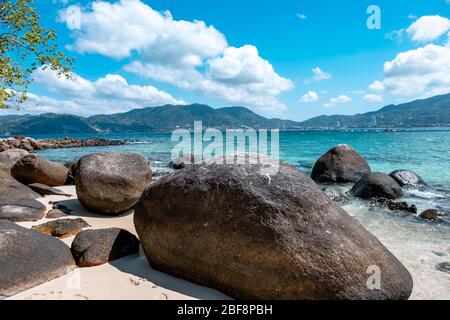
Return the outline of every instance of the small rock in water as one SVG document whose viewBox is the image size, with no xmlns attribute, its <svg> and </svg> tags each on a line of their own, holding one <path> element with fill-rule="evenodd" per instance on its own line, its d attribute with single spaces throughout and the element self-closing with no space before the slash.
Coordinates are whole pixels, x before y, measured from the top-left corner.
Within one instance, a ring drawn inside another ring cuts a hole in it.
<svg viewBox="0 0 450 320">
<path fill-rule="evenodd" d="M 78 266 L 83 267 L 91 267 L 101 265 L 139 252 L 140 243 L 136 236 L 123 229 L 117 228 L 108 228 L 110 229 L 87 230 L 80 232 L 73 241 L 71 249 L 73 256 Z"/>
<path fill-rule="evenodd" d="M 363 175 L 371 171 L 366 159 L 359 154 L 349 145 L 337 145 L 324 154 L 315 164 L 312 171 L 311 176 L 314 181 L 319 182 L 345 183 L 358 181 Z"/>
<path fill-rule="evenodd" d="M 443 216 L 445 216 L 445 213 L 434 209 L 429 209 L 421 213 L 419 217 L 422 219 L 429 220 L 436 220 Z"/>
<path fill-rule="evenodd" d="M 379 198 L 395 199 L 400 197 L 402 193 L 400 186 L 393 178 L 383 173 L 377 172 L 369 173 L 363 176 L 354 186 L 351 191 L 355 196 L 366 199 Z"/>
<path fill-rule="evenodd" d="M 335 190 L 331 188 L 324 188 L 323 191 L 327 197 L 333 201 L 338 202 L 339 202 L 343 201 L 347 199 L 344 195 Z"/>
<path fill-rule="evenodd" d="M 389 174 L 392 178 L 398 182 L 401 186 L 417 186 L 415 187 L 427 186 L 427 183 L 417 174 L 411 171 L 407 170 L 398 170 Z"/>
<path fill-rule="evenodd" d="M 42 196 L 49 195 L 55 195 L 62 196 L 71 197 L 71 195 L 67 194 L 60 190 L 46 185 L 45 184 L 35 183 L 34 184 L 30 184 L 27 186 Z"/>
<path fill-rule="evenodd" d="M 407 202 L 396 202 L 392 200 L 384 198 L 376 198 L 371 201 L 371 204 L 378 205 L 380 205 L 392 211 L 398 211 L 411 213 L 416 214 L 417 212 L 417 207 L 414 205 L 409 206 Z"/>
<path fill-rule="evenodd" d="M 62 238 L 66 238 L 77 234 L 84 228 L 91 227 L 87 222 L 80 218 L 75 219 L 61 219 L 52 221 L 39 225 L 32 227 L 32 230 L 48 235 Z"/>
<path fill-rule="evenodd" d="M 442 272 L 449 273 L 450 273 L 450 263 L 448 262 L 442 262 L 444 263 L 437 264 L 436 267 L 437 270 Z"/>
<path fill-rule="evenodd" d="M 49 210 L 45 216 L 45 218 L 50 219 L 55 219 L 69 216 L 70 215 L 66 213 L 59 209 L 51 209 L 53 210 Z"/>
<path fill-rule="evenodd" d="M 169 165 L 172 168 L 178 170 L 182 169 L 188 165 L 191 165 L 195 163 L 198 163 L 199 160 L 198 159 L 195 155 L 189 154 L 188 154 L 181 157 L 175 159 L 170 162 Z"/>
</svg>

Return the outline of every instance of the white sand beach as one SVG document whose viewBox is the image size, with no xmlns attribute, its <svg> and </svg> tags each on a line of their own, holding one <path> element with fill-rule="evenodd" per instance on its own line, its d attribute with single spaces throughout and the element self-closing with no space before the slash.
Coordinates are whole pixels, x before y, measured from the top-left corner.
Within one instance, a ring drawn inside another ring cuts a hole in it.
<svg viewBox="0 0 450 320">
<path fill-rule="evenodd" d="M 140 254 L 127 257 L 101 266 L 88 268 L 77 268 L 64 276 L 25 291 L 9 298 L 13 300 L 43 300 L 47 299 L 92 300 L 106 299 L 111 300 L 173 300 L 200 299 L 213 300 L 230 298 L 214 289 L 203 287 L 175 277 L 162 273 L 151 268 L 141 249 Z M 432 254 L 426 257 L 415 255 L 416 259 L 410 257 L 415 254 L 403 246 L 398 246 L 395 242 L 396 237 L 383 237 L 382 241 L 385 246 L 392 251 L 401 262 L 405 265 L 412 275 L 414 280 L 414 287 L 410 299 L 450 299 L 450 274 L 431 270 L 437 259 Z M 61 196 L 48 196 L 38 199 L 50 209 L 49 201 L 58 202 L 75 211 L 69 218 L 81 218 L 91 225 L 93 229 L 119 227 L 136 234 L 133 222 L 133 214 L 116 217 L 109 217 L 89 212 L 78 202 L 74 186 L 65 186 L 58 188 L 73 196 L 69 198 Z M 19 223 L 21 225 L 28 228 L 50 220 L 43 219 L 39 221 Z M 70 246 L 74 236 L 61 240 Z"/>
<path fill-rule="evenodd" d="M 137 255 L 129 256 L 111 263 L 92 268 L 78 268 L 64 276 L 25 291 L 10 298 L 12 300 L 57 300 L 61 299 L 76 300 L 175 300 L 204 299 L 210 300 L 225 299 L 231 299 L 225 295 L 215 290 L 197 285 L 171 276 L 152 269 L 142 251 Z M 82 218 L 95 229 L 119 227 L 136 234 L 133 222 L 133 215 L 131 214 L 115 217 L 102 216 L 88 211 L 78 202 L 74 186 L 64 186 L 58 188 L 73 196 L 69 198 L 62 196 L 46 196 L 38 200 L 46 205 L 48 210 L 52 207 L 49 201 L 58 202 L 75 211 L 67 218 Z M 17 223 L 24 227 L 30 228 L 35 225 L 41 224 L 50 220 L 45 218 L 40 221 Z M 74 236 L 61 240 L 70 246 Z"/>
</svg>

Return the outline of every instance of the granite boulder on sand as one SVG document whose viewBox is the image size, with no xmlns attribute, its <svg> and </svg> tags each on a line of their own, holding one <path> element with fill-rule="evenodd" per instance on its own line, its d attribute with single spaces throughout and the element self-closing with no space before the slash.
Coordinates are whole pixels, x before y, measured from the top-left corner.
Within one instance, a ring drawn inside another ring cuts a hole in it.
<svg viewBox="0 0 450 320">
<path fill-rule="evenodd" d="M 54 279 L 71 271 L 76 266 L 69 249 L 66 244 L 59 240 L 22 227 L 12 222 L 0 219 L 0 297 L 8 297 L 30 288 Z"/>
<path fill-rule="evenodd" d="M 48 235 L 61 238 L 66 238 L 78 234 L 84 228 L 91 227 L 87 222 L 80 218 L 75 219 L 60 219 L 47 222 L 43 224 L 32 227 L 32 230 Z"/>
<path fill-rule="evenodd" d="M 124 229 L 116 228 L 110 228 L 108 229 L 86 230 L 79 233 L 72 242 L 71 251 L 78 266 L 83 267 L 91 267 L 100 265 L 131 255 L 139 252 L 139 240 L 132 234 Z"/>
<path fill-rule="evenodd" d="M 139 199 L 144 189 L 151 182 L 152 176 L 152 172 L 147 159 L 140 155 L 132 153 L 96 153 L 84 156 L 80 159 L 77 165 L 76 186 L 76 191 L 80 202 L 87 208 L 96 212 L 113 215 L 121 213 L 133 207 Z"/>
<path fill-rule="evenodd" d="M 146 256 L 153 268 L 216 289 L 238 299 L 406 299 L 410 296 L 413 284 L 411 276 L 407 270 L 379 241 L 344 210 L 328 198 L 308 176 L 294 167 L 280 162 L 278 173 L 270 176 L 262 173 L 260 165 L 195 165 L 162 177 L 147 188 L 135 209 L 134 223 Z M 367 284 L 370 276 L 367 272 L 375 266 L 382 270 L 382 284 L 380 290 L 370 290 Z"/>
<path fill-rule="evenodd" d="M 19 149 L 11 149 L 1 152 L 0 153 L 0 170 L 2 170 L 9 174 L 11 173 L 11 169 L 15 164 L 17 161 L 21 160 L 24 156 L 29 154 L 29 152 L 25 150 Z"/>
<path fill-rule="evenodd" d="M 39 183 L 51 186 L 60 186 L 65 184 L 68 176 L 68 168 L 61 164 L 50 161 L 34 154 L 30 154 L 25 156 L 14 165 L 11 170 L 11 173 L 14 178 L 22 183 L 27 184 Z"/>
<path fill-rule="evenodd" d="M 321 183 L 341 183 L 356 182 L 365 174 L 371 171 L 367 161 L 349 145 L 342 144 L 334 147 L 324 154 L 315 164 L 312 171 L 311 176 L 314 181 Z"/>
</svg>

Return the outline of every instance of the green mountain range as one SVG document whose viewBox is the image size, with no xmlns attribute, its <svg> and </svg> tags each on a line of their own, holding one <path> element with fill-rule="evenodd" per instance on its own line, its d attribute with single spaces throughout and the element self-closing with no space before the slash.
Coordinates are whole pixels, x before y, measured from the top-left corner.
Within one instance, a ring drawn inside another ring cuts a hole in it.
<svg viewBox="0 0 450 320">
<path fill-rule="evenodd" d="M 63 114 L 21 115 L 11 115 L 0 117 L 0 136 L 23 134 L 63 134 L 86 133 L 114 133 L 160 131 L 169 131 L 179 128 L 192 128 L 195 121 L 203 121 L 203 128 L 212 127 L 220 129 L 245 127 L 270 129 L 279 128 L 284 130 L 305 129 L 357 128 L 378 127 L 419 127 L 450 126 L 450 94 L 446 94 L 398 105 L 389 105 L 377 111 L 350 116 L 344 115 L 320 116 L 301 122 L 277 119 L 269 119 L 259 115 L 244 107 L 230 107 L 215 109 L 207 105 L 195 104 L 183 106 L 167 105 L 159 107 L 152 107 L 132 110 L 128 112 L 109 115 L 99 115 L 87 117 Z"/>
</svg>

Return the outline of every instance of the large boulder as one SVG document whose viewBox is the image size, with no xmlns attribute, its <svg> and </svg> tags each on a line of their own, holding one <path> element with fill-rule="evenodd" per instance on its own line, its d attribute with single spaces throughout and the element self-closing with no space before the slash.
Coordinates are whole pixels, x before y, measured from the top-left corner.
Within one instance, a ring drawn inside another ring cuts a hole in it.
<svg viewBox="0 0 450 320">
<path fill-rule="evenodd" d="M 61 186 L 66 182 L 68 175 L 68 168 L 61 164 L 47 160 L 34 154 L 30 154 L 25 156 L 14 165 L 11 170 L 12 176 L 19 181 L 25 184 L 41 183 L 50 186 Z"/>
<path fill-rule="evenodd" d="M 260 165 L 193 165 L 162 178 L 147 188 L 135 209 L 134 222 L 145 253 L 152 267 L 162 271 L 206 286 L 215 288 L 235 298 L 246 299 L 407 299 L 412 291 L 412 278 L 403 265 L 371 234 L 339 206 L 329 199 L 307 175 L 290 165 L 280 163 L 278 173 L 270 176 L 262 173 Z M 382 282 L 380 290 L 370 290 L 367 284 L 370 276 L 367 272 L 377 267 L 381 269 Z"/>
<path fill-rule="evenodd" d="M 25 150 L 19 149 L 9 149 L 0 153 L 0 170 L 2 170 L 8 173 L 11 173 L 11 169 L 15 164 L 17 161 L 21 160 L 24 156 L 29 154 L 29 152 Z"/>
<path fill-rule="evenodd" d="M 46 207 L 40 202 L 32 198 L 6 199 L 1 198 L 0 201 L 0 219 L 9 220 L 15 222 L 36 221 L 42 219 L 44 216 L 46 211 Z"/>
<path fill-rule="evenodd" d="M 69 249 L 62 241 L 30 230 L 22 227 L 12 222 L 0 219 L 0 297 L 8 297 L 61 276 L 71 271 L 76 266 Z"/>
<path fill-rule="evenodd" d="M 9 200 L 27 198 L 31 198 L 36 199 L 42 197 L 37 193 L 30 188 L 13 179 L 0 179 L 0 199 L 5 200 Z"/>
<path fill-rule="evenodd" d="M 369 173 L 363 176 L 354 186 L 351 191 L 356 197 L 367 199 L 378 198 L 395 199 L 400 197 L 402 193 L 400 186 L 392 177 L 383 173 L 377 172 Z"/>
<path fill-rule="evenodd" d="M 117 214 L 125 211 L 134 206 L 139 199 L 146 186 L 151 183 L 152 173 L 147 159 L 140 155 L 132 153 L 97 153 L 83 156 L 77 164 L 76 189 L 79 201 L 87 208 L 93 211 L 108 214 Z"/>
<path fill-rule="evenodd" d="M 108 229 L 86 230 L 79 233 L 72 242 L 71 251 L 78 266 L 83 267 L 91 267 L 101 265 L 139 252 L 139 240 L 132 234 L 124 229 L 116 228 L 110 228 Z"/>
<path fill-rule="evenodd" d="M 316 182 L 325 183 L 329 182 L 332 183 L 341 183 L 356 182 L 365 174 L 371 171 L 366 159 L 356 152 L 351 146 L 343 144 L 335 146 L 322 156 L 314 165 L 311 176 Z"/>
<path fill-rule="evenodd" d="M 390 176 L 400 184 L 400 186 L 407 186 L 422 187 L 427 186 L 427 183 L 417 174 L 411 171 L 407 170 L 398 170 L 389 174 Z"/>
</svg>

